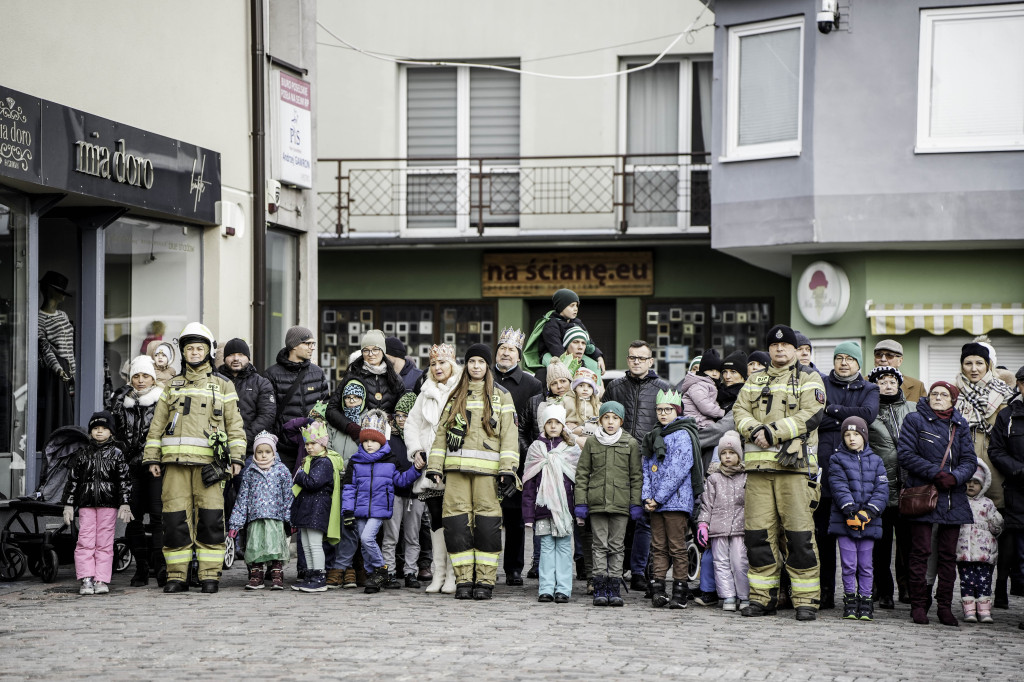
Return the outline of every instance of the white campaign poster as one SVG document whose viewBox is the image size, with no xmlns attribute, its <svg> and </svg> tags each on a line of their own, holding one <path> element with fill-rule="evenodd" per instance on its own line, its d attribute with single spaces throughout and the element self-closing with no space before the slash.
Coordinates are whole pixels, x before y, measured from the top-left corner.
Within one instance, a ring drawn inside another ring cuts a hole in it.
<svg viewBox="0 0 1024 682">
<path fill-rule="evenodd" d="M 279 71 L 279 106 L 278 129 L 280 173 L 278 179 L 284 184 L 292 185 L 308 189 L 312 187 L 312 134 L 311 111 L 311 83 Z"/>
</svg>

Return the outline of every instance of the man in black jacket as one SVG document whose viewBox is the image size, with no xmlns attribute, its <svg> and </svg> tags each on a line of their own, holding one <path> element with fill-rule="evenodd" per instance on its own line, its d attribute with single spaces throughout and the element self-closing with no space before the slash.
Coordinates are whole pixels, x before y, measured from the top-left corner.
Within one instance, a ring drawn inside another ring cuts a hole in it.
<svg viewBox="0 0 1024 682">
<path fill-rule="evenodd" d="M 1008 548 L 1015 557 L 1013 563 L 1019 571 L 1024 564 L 1024 396 L 1024 365 L 1015 374 L 1017 393 L 998 414 L 991 432 L 988 454 L 993 466 L 1005 477 L 1003 482 L 1005 506 L 1003 512 L 1004 524 L 1003 535 L 1010 537 L 1014 544 Z M 1018 626 L 1024 630 L 1024 621 Z M 1012 577 L 1016 578 L 1016 572 L 1011 572 Z"/>
<path fill-rule="evenodd" d="M 233 382 L 238 398 L 238 408 L 242 417 L 247 441 L 247 457 L 252 455 L 252 444 L 256 435 L 263 431 L 273 429 L 277 410 L 276 398 L 273 386 L 269 380 L 259 374 L 251 361 L 251 353 L 248 344 L 240 338 L 233 338 L 226 343 L 224 349 L 224 363 L 218 371 Z"/>
<path fill-rule="evenodd" d="M 298 452 L 298 444 L 290 441 L 285 437 L 284 424 L 294 418 L 307 416 L 317 401 L 325 401 L 329 394 L 326 377 L 322 369 L 310 361 L 317 346 L 313 333 L 307 328 L 296 326 L 289 329 L 285 338 L 285 347 L 280 350 L 275 363 L 263 372 L 272 385 L 276 401 L 276 418 L 274 422 L 274 432 L 279 437 L 278 452 L 282 461 L 290 470 L 294 470 Z"/>
<path fill-rule="evenodd" d="M 404 343 L 397 337 L 391 336 L 385 338 L 385 357 L 390 361 L 399 377 L 402 381 L 407 391 L 412 391 L 418 394 L 418 390 L 421 383 L 421 379 L 424 375 L 424 371 L 419 369 L 407 359 L 407 349 Z"/>
<path fill-rule="evenodd" d="M 520 458 L 517 473 L 521 479 L 527 450 L 530 444 L 525 427 L 531 397 L 542 394 L 543 390 L 541 382 L 523 370 L 520 364 L 522 348 L 525 336 L 521 330 L 509 327 L 501 331 L 497 343 L 494 381 L 507 389 L 511 395 L 516 411 L 516 422 L 519 429 L 519 444 Z M 523 584 L 521 573 L 524 566 L 525 529 L 523 523 L 520 491 L 504 498 L 501 503 L 505 532 L 504 565 L 507 585 L 516 586 Z"/>
<path fill-rule="evenodd" d="M 671 385 L 653 370 L 653 350 L 646 341 L 636 340 L 629 345 L 627 358 L 628 370 L 627 375 L 609 382 L 603 401 L 619 401 L 624 407 L 626 416 L 623 426 L 639 443 L 657 423 L 656 400 L 659 390 L 669 390 Z M 651 533 L 648 519 L 646 515 L 635 523 L 630 554 L 631 585 L 633 589 L 644 589 L 646 585 L 644 574 L 650 549 Z"/>
</svg>

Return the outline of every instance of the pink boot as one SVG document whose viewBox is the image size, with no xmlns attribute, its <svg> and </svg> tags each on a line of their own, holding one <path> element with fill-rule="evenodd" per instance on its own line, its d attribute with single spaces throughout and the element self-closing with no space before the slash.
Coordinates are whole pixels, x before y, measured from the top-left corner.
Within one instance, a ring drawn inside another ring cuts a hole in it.
<svg viewBox="0 0 1024 682">
<path fill-rule="evenodd" d="M 991 615 L 992 602 L 990 597 L 982 597 L 977 600 L 977 609 L 978 619 L 981 623 L 990 624 L 995 622 Z"/>
<path fill-rule="evenodd" d="M 962 602 L 965 622 L 973 623 L 977 622 L 976 608 L 977 603 L 974 597 L 963 597 Z"/>
</svg>

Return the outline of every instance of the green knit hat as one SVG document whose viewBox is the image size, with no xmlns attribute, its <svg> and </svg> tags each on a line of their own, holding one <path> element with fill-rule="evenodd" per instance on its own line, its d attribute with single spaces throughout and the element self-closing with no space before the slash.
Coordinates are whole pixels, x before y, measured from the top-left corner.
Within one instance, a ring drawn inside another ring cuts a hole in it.
<svg viewBox="0 0 1024 682">
<path fill-rule="evenodd" d="M 625 421 L 625 410 L 623 405 L 616 401 L 608 401 L 601 404 L 599 412 L 599 416 L 604 416 L 605 414 L 610 412 L 616 414 L 621 420 Z"/>
<path fill-rule="evenodd" d="M 855 341 L 846 341 L 836 346 L 834 351 L 833 358 L 839 355 L 848 355 L 856 360 L 859 368 L 863 366 L 863 360 L 861 346 Z"/>
<path fill-rule="evenodd" d="M 407 415 L 410 413 L 415 403 L 417 397 L 414 392 L 406 392 L 397 402 L 394 411 L 396 412 L 401 412 Z"/>
</svg>

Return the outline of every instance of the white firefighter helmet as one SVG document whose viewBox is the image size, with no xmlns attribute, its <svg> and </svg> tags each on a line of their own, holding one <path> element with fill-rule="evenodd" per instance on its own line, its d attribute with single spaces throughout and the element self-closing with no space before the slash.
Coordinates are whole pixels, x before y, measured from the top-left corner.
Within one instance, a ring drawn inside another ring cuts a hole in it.
<svg viewBox="0 0 1024 682">
<path fill-rule="evenodd" d="M 184 327 L 180 333 L 178 339 L 178 345 L 183 355 L 186 344 L 199 342 L 207 344 L 211 353 L 216 347 L 216 342 L 213 334 L 208 327 L 198 322 L 191 322 Z"/>
</svg>

